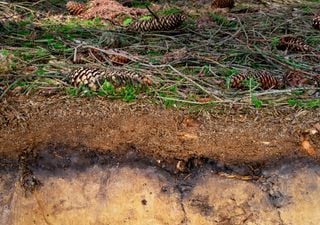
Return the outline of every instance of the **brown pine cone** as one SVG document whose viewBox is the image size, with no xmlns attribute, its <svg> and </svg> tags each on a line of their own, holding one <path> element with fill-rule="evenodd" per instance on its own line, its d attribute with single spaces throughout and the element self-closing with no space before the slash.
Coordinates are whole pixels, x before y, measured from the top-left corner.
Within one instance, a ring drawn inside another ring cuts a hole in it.
<svg viewBox="0 0 320 225">
<path fill-rule="evenodd" d="M 314 83 L 313 81 L 309 79 L 301 72 L 294 70 L 288 70 L 283 76 L 283 80 L 286 86 L 294 87 L 308 85 L 308 84 L 313 85 Z"/>
<path fill-rule="evenodd" d="M 134 72 L 124 70 L 120 69 L 109 69 L 107 73 L 107 80 L 108 80 L 116 84 L 138 83 L 149 86 L 153 83 L 151 79 L 151 76 L 145 75 L 140 75 Z"/>
<path fill-rule="evenodd" d="M 103 49 L 108 51 L 108 53 L 94 49 L 89 49 L 89 53 L 90 57 L 100 62 L 104 63 L 108 61 L 110 61 L 114 64 L 118 65 L 122 65 L 126 64 L 130 62 L 130 60 L 127 56 L 126 58 L 127 52 L 115 49 L 110 49 L 104 48 L 106 49 Z"/>
<path fill-rule="evenodd" d="M 210 5 L 214 8 L 233 8 L 235 3 L 235 1 L 233 0 L 213 0 L 212 5 Z"/>
<path fill-rule="evenodd" d="M 127 52 L 115 49 L 114 50 L 113 48 L 111 53 L 108 53 L 108 57 L 111 62 L 117 65 L 123 65 L 129 63 L 131 61 L 127 55 L 128 54 Z M 113 51 L 116 54 L 112 54 Z"/>
<path fill-rule="evenodd" d="M 107 62 L 109 59 L 108 55 L 102 51 L 95 49 L 89 48 L 88 51 L 90 57 L 96 61 L 103 63 Z"/>
<path fill-rule="evenodd" d="M 66 5 L 67 10 L 68 10 L 71 15 L 75 15 L 77 16 L 83 13 L 87 10 L 86 5 L 86 4 L 73 1 L 68 1 Z"/>
<path fill-rule="evenodd" d="M 82 85 L 86 85 L 93 90 L 97 90 L 102 84 L 103 80 L 106 76 L 106 72 L 100 69 L 94 68 L 86 68 L 82 67 L 73 71 L 69 76 L 69 80 L 72 85 L 76 87 L 80 87 Z"/>
<path fill-rule="evenodd" d="M 312 47 L 308 45 L 300 38 L 288 35 L 289 36 L 283 36 L 280 38 L 280 42 L 277 47 L 280 50 L 285 50 L 301 52 L 308 52 L 312 51 Z"/>
<path fill-rule="evenodd" d="M 320 15 L 317 15 L 313 20 L 313 26 L 315 29 L 320 30 Z"/>
<path fill-rule="evenodd" d="M 154 18 L 147 20 L 136 21 L 129 25 L 127 29 L 129 31 L 136 32 L 140 32 L 161 31 L 165 31 L 172 30 L 178 27 L 183 23 L 186 18 L 187 17 L 183 14 L 172 14 L 174 15 L 163 16 L 158 18 Z"/>
<path fill-rule="evenodd" d="M 245 86 L 244 81 L 251 79 L 253 79 L 260 84 L 260 88 L 265 90 L 268 89 L 274 88 L 278 88 L 282 86 L 282 82 L 267 72 L 263 71 L 251 71 L 253 72 L 241 73 L 236 75 L 231 78 L 231 87 L 233 88 L 242 89 L 246 87 L 246 84 Z"/>
<path fill-rule="evenodd" d="M 111 62 L 117 65 L 122 65 L 126 64 L 130 62 L 130 59 L 124 56 L 116 55 L 109 55 L 109 58 Z"/>
<path fill-rule="evenodd" d="M 80 87 L 81 85 L 85 85 L 93 90 L 97 90 L 102 85 L 104 80 L 106 80 L 114 84 L 114 85 L 118 85 L 130 83 L 137 83 L 149 86 L 153 84 L 152 83 L 151 76 L 145 75 L 140 75 L 134 72 L 112 68 L 104 69 L 90 68 L 86 68 L 82 67 L 75 70 L 69 75 L 69 80 L 72 85 L 76 87 Z"/>
</svg>

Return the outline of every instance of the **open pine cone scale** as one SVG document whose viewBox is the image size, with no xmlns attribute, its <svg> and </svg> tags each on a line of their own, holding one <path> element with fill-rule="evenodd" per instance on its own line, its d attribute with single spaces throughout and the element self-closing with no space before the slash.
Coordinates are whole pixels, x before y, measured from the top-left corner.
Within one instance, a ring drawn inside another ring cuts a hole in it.
<svg viewBox="0 0 320 225">
<path fill-rule="evenodd" d="M 313 20 L 313 26 L 315 29 L 320 30 L 320 15 L 317 15 Z"/>
<path fill-rule="evenodd" d="M 108 51 L 107 56 L 108 54 L 108 59 L 114 64 L 119 65 L 123 65 L 128 63 L 131 62 L 130 56 L 128 52 L 122 50 L 116 49 L 105 49 Z"/>
<path fill-rule="evenodd" d="M 162 31 L 167 31 L 172 30 L 178 27 L 183 23 L 186 18 L 187 17 L 183 14 L 172 14 L 174 15 L 163 16 L 158 18 L 154 18 L 147 20 L 136 21 L 129 25 L 127 29 L 128 31 L 137 32 L 141 32 Z"/>
<path fill-rule="evenodd" d="M 236 75 L 231 78 L 231 87 L 233 88 L 242 89 L 246 88 L 245 81 L 251 79 L 252 79 L 259 83 L 261 89 L 265 89 L 263 90 L 274 88 L 279 88 L 283 86 L 283 85 L 282 81 L 273 76 L 267 72 L 263 71 L 252 71 L 254 72 L 241 73 Z"/>
<path fill-rule="evenodd" d="M 214 8 L 233 8 L 235 3 L 235 0 L 213 0 L 212 4 L 210 5 Z"/>
<path fill-rule="evenodd" d="M 313 48 L 304 42 L 301 38 L 289 35 L 285 35 L 287 36 L 283 36 L 280 38 L 280 42 L 277 47 L 280 50 L 286 50 L 298 52 L 309 52 L 313 51 Z"/>
<path fill-rule="evenodd" d="M 93 90 L 97 90 L 105 80 L 106 80 L 117 86 L 130 83 L 134 84 L 136 83 L 148 86 L 152 85 L 152 80 L 150 75 L 141 75 L 131 71 L 127 71 L 122 69 L 110 68 L 105 69 L 91 68 L 82 67 L 75 70 L 69 74 L 69 78 L 70 84 L 76 87 L 79 87 L 83 85 L 87 86 Z"/>
<path fill-rule="evenodd" d="M 66 7 L 70 14 L 73 15 L 77 16 L 83 14 L 87 9 L 87 8 L 86 4 L 73 1 L 68 1 L 66 5 Z"/>
<path fill-rule="evenodd" d="M 95 68 L 81 68 L 73 71 L 69 76 L 69 80 L 72 85 L 76 87 L 80 87 L 81 85 L 85 85 L 94 90 L 98 89 L 98 85 L 99 85 L 106 75 L 106 72 L 102 70 Z"/>
</svg>

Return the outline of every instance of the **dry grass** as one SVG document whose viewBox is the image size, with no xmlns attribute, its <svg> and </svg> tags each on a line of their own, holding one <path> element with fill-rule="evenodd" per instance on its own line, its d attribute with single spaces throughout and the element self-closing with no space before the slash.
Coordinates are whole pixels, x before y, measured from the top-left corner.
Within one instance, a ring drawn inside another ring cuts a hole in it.
<svg viewBox="0 0 320 225">
<path fill-rule="evenodd" d="M 20 16 L 19 18 L 2 15 L 4 34 L 1 38 L 1 62 L 7 69 L 1 73 L 0 84 L 3 90 L 1 97 L 20 94 L 29 94 L 39 91 L 50 95 L 66 91 L 71 95 L 100 96 L 105 97 L 106 90 L 102 90 L 104 94 L 94 93 L 89 90 L 75 90 L 67 84 L 66 75 L 71 69 L 82 66 L 108 67 L 113 66 L 111 61 L 102 62 L 84 54 L 82 64 L 71 64 L 77 54 L 85 53 L 87 48 L 107 53 L 109 48 L 125 51 L 131 63 L 124 65 L 125 69 L 143 73 L 152 73 L 156 85 L 148 90 L 134 87 L 127 87 L 118 92 L 107 93 L 107 97 L 128 99 L 127 91 L 131 93 L 129 100 L 146 97 L 159 101 L 168 106 L 227 104 L 236 104 L 256 107 L 290 105 L 310 108 L 319 107 L 319 59 L 320 44 L 319 31 L 312 28 L 312 18 L 320 9 L 316 2 L 308 2 L 283 5 L 262 3 L 253 3 L 249 1 L 241 1 L 229 12 L 219 12 L 208 9 L 210 2 L 195 3 L 189 2 L 172 2 L 151 7 L 153 11 L 157 8 L 157 15 L 174 13 L 179 9 L 190 15 L 182 27 L 171 32 L 131 33 L 126 31 L 125 25 L 129 20 L 122 16 L 115 18 L 85 20 L 68 16 L 62 2 L 57 3 L 45 13 L 41 2 L 35 2 L 32 7 L 19 3 L 8 3 L 0 2 L 0 6 L 5 12 Z M 229 83 L 233 75 L 249 70 L 267 70 L 274 76 L 281 80 L 288 69 L 297 71 L 304 76 L 300 79 L 309 80 L 301 86 L 289 86 L 278 90 L 274 89 L 261 91 L 258 84 L 254 81 L 246 83 L 247 90 L 231 89 Z M 312 47 L 312 51 L 304 52 L 281 51 L 276 48 L 281 36 L 289 34 L 302 37 Z M 124 21 L 119 27 L 115 21 Z M 150 14 L 144 9 L 145 15 Z M 9 58 L 11 63 L 7 65 Z"/>
</svg>

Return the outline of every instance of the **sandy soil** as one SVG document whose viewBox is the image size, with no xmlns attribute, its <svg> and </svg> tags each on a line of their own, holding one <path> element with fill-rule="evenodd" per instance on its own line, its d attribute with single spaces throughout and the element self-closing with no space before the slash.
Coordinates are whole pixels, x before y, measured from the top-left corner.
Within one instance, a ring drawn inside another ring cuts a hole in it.
<svg viewBox="0 0 320 225">
<path fill-rule="evenodd" d="M 319 166 L 309 162 L 294 161 L 263 170 L 263 175 L 257 180 L 247 180 L 246 177 L 228 175 L 224 176 L 211 170 L 206 170 L 195 176 L 187 176 L 182 179 L 178 179 L 161 170 L 148 166 L 115 166 L 110 167 L 100 166 L 88 166 L 81 170 L 70 168 L 63 169 L 63 173 L 55 173 L 47 169 L 38 169 L 33 172 L 42 182 L 41 187 L 32 194 L 26 194 L 18 184 L 16 176 L 12 173 L 6 173 L 0 181 L 0 215 L 0 224 L 13 225 L 36 224 L 42 225 L 61 224 L 65 225 L 78 224 L 82 225 L 95 224 L 130 224 L 134 225 L 143 224 L 150 224 L 163 225 L 168 224 L 209 225 L 245 225 L 314 225 L 320 223 L 319 211 L 320 189 Z"/>
</svg>

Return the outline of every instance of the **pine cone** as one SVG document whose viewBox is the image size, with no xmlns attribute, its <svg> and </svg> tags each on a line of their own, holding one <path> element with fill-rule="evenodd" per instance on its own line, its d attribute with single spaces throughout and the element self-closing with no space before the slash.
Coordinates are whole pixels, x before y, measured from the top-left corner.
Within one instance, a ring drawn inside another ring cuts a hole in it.
<svg viewBox="0 0 320 225">
<path fill-rule="evenodd" d="M 320 30 L 320 15 L 317 15 L 313 20 L 313 26 L 315 29 Z"/>
<path fill-rule="evenodd" d="M 182 14 L 172 14 L 174 15 L 170 15 L 157 18 L 153 18 L 149 20 L 136 21 L 129 25 L 127 29 L 128 31 L 139 32 L 161 31 L 165 31 L 172 30 L 178 27 L 183 23 L 186 18 L 186 16 Z"/>
<path fill-rule="evenodd" d="M 110 53 L 109 55 L 108 53 L 108 57 L 111 62 L 118 65 L 123 65 L 129 63 L 131 61 L 127 55 L 128 53 L 127 52 L 115 49 L 112 49 L 112 52 L 116 53 L 114 54 Z"/>
<path fill-rule="evenodd" d="M 143 84 L 148 86 L 152 85 L 152 81 L 150 76 L 146 75 L 140 75 L 134 72 L 118 69 L 109 69 L 107 75 L 107 80 L 116 84 L 138 83 Z"/>
<path fill-rule="evenodd" d="M 277 47 L 279 50 L 286 50 L 302 52 L 307 52 L 312 51 L 312 48 L 308 45 L 300 38 L 292 36 L 282 36 L 279 44 Z"/>
<path fill-rule="evenodd" d="M 85 68 L 81 67 L 81 68 L 75 70 L 69 75 L 69 79 L 71 84 L 76 87 L 80 87 L 82 85 L 86 85 L 90 88 L 94 90 L 97 90 L 99 86 L 101 86 L 103 80 L 106 76 L 106 75 L 105 71 L 95 68 Z"/>
<path fill-rule="evenodd" d="M 73 1 L 68 1 L 66 5 L 67 10 L 68 10 L 71 15 L 76 15 L 76 16 L 81 14 L 85 12 L 87 10 L 86 8 L 86 4 Z"/>
<path fill-rule="evenodd" d="M 83 67 L 73 71 L 69 76 L 70 83 L 74 86 L 78 87 L 82 85 L 86 85 L 93 90 L 97 90 L 102 84 L 104 80 L 111 82 L 116 85 L 119 85 L 129 83 L 139 83 L 145 85 L 152 85 L 152 81 L 150 76 L 144 75 L 140 75 L 134 72 L 127 71 L 123 70 L 119 70 L 112 68 L 105 69 L 89 68 L 83 68 Z"/>
<path fill-rule="evenodd" d="M 235 1 L 233 0 L 213 0 L 213 2 L 211 6 L 214 8 L 233 8 L 235 3 Z"/>
<path fill-rule="evenodd" d="M 131 61 L 130 60 L 129 58 L 125 56 L 127 53 L 127 52 L 115 49 L 110 50 L 110 49 L 105 48 L 104 50 L 108 50 L 108 53 L 94 49 L 89 49 L 89 53 L 90 57 L 100 62 L 104 63 L 108 61 L 110 61 L 114 64 L 121 65 L 126 64 Z M 122 55 L 119 55 L 120 54 Z"/>
<path fill-rule="evenodd" d="M 96 61 L 103 63 L 107 62 L 109 59 L 108 55 L 102 51 L 97 50 L 95 49 L 91 49 L 91 47 L 88 51 L 90 57 Z"/>
<path fill-rule="evenodd" d="M 260 88 L 265 90 L 267 89 L 274 88 L 278 88 L 282 86 L 281 81 L 276 78 L 270 74 L 264 71 L 252 71 L 254 72 L 242 73 L 238 74 L 232 77 L 231 82 L 231 87 L 234 88 L 241 89 L 245 88 L 244 81 L 246 80 L 253 79 L 257 81 L 260 85 Z"/>
<path fill-rule="evenodd" d="M 288 70 L 283 76 L 284 83 L 288 86 L 292 87 L 303 86 L 308 84 L 313 85 L 314 83 L 314 82 L 306 77 L 303 73 L 295 70 Z"/>
</svg>

